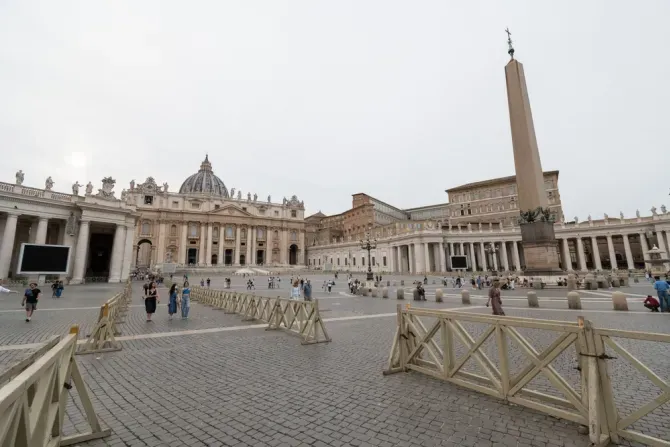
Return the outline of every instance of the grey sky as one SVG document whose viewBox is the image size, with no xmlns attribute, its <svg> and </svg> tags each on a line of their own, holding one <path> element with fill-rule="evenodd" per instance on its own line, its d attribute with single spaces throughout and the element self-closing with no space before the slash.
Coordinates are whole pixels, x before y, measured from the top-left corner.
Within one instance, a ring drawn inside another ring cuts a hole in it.
<svg viewBox="0 0 670 447">
<path fill-rule="evenodd" d="M 148 175 L 176 190 L 208 153 L 216 174 L 230 187 L 279 200 L 294 193 L 305 202 L 308 212 L 338 213 L 350 207 L 352 193 L 365 192 L 401 208 L 447 202 L 446 188 L 514 173 L 503 67 L 507 63 L 505 26 L 511 29 L 518 59 L 524 63 L 544 170 L 560 169 L 559 183 L 566 217 L 624 213 L 630 217 L 638 207 L 644 214 L 668 201 L 667 152 L 670 133 L 670 62 L 668 58 L 670 1 L 620 1 L 391 1 L 387 0 L 221 1 L 5 1 L 0 2 L 0 140 L 3 181 L 14 182 L 14 172 L 23 168 L 28 186 L 43 187 L 45 178 L 51 174 L 59 191 L 70 192 L 74 180 L 99 186 L 103 176 L 115 177 L 117 194 L 133 179 L 141 183 Z"/>
</svg>

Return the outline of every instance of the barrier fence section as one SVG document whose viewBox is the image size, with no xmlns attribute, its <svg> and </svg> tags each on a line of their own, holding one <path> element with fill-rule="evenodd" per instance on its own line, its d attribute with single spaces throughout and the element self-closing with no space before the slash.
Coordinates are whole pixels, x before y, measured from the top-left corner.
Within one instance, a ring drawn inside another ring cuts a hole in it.
<svg viewBox="0 0 670 447">
<path fill-rule="evenodd" d="M 282 329 L 300 336 L 302 344 L 309 344 L 327 342 L 331 341 L 319 311 L 319 300 L 308 301 L 266 297 L 253 294 L 231 292 L 195 286 L 191 288 L 191 299 L 212 307 L 221 309 L 226 313 L 235 313 L 243 316 L 243 321 L 262 321 L 268 323 L 267 330 Z"/>
<path fill-rule="evenodd" d="M 75 354 L 78 336 L 78 326 L 73 326 L 67 335 L 49 340 L 31 356 L 13 367 L 10 371 L 3 373 L 2 380 L 9 380 L 0 387 L 0 445 L 17 447 L 66 446 L 108 436 L 112 430 L 102 428 L 91 401 L 89 393 L 76 361 Z M 88 432 L 65 437 L 62 432 L 66 408 L 72 387 L 76 391 L 90 428 Z"/>
<path fill-rule="evenodd" d="M 126 314 L 132 299 L 132 285 L 129 280 L 125 285 L 123 291 L 115 295 L 101 306 L 97 322 L 90 334 L 86 335 L 86 340 L 79 347 L 76 354 L 89 354 L 103 352 L 117 351 L 122 349 L 121 343 L 117 341 L 115 337 L 121 334 L 118 325 L 123 323 L 123 318 Z"/>
<path fill-rule="evenodd" d="M 579 317 L 576 323 L 550 320 L 486 315 L 451 311 L 419 309 L 398 305 L 397 327 L 385 375 L 412 370 L 476 391 L 556 417 L 566 419 L 587 427 L 592 445 L 604 446 L 624 438 L 654 446 L 670 446 L 670 442 L 630 429 L 632 425 L 670 400 L 670 386 L 611 337 L 670 343 L 670 335 L 594 328 L 590 321 Z M 619 416 L 607 362 L 616 358 L 607 354 L 606 347 L 621 356 L 662 390 L 662 394 L 625 417 Z M 573 348 L 577 358 L 578 386 L 573 387 L 567 378 L 553 367 L 551 363 L 569 348 Z M 540 330 L 555 334 L 553 343 L 539 351 L 519 330 Z M 548 394 L 546 387 L 542 390 L 532 389 L 531 382 L 538 375 L 546 377 L 554 394 Z M 508 350 L 512 346 L 517 348 L 529 362 L 515 373 L 509 368 L 523 365 L 517 356 L 512 359 Z M 463 367 L 470 360 L 475 362 L 483 374 L 465 371 Z M 475 339 L 465 327 L 479 324 L 480 332 Z M 489 338 L 495 342 L 488 348 L 483 347 Z M 457 341 L 464 347 L 460 350 L 456 348 Z"/>
</svg>

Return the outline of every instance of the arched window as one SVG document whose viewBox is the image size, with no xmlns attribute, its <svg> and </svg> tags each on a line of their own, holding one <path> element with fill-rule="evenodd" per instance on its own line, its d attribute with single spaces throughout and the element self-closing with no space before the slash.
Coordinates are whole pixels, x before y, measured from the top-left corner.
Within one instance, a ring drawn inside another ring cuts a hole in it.
<svg viewBox="0 0 670 447">
<path fill-rule="evenodd" d="M 257 228 L 257 239 L 262 240 L 263 240 L 265 236 L 264 229 L 262 228 Z"/>
<path fill-rule="evenodd" d="M 172 225 L 170 229 L 170 236 L 172 237 L 176 237 L 177 235 L 177 227 L 176 225 Z"/>
<path fill-rule="evenodd" d="M 297 241 L 297 233 L 296 231 L 292 231 L 291 234 L 291 241 Z"/>
<path fill-rule="evenodd" d="M 274 233 L 274 240 L 278 240 L 279 236 L 279 234 L 278 230 L 275 230 Z"/>
<path fill-rule="evenodd" d="M 229 226 L 227 227 L 226 228 L 226 238 L 232 239 L 234 238 L 233 227 Z"/>
<path fill-rule="evenodd" d="M 190 223 L 189 226 L 189 237 L 197 237 L 198 233 L 198 229 L 196 224 L 194 223 Z"/>
<path fill-rule="evenodd" d="M 214 227 L 213 230 L 213 238 L 218 238 L 219 234 L 219 230 L 218 227 Z"/>
<path fill-rule="evenodd" d="M 246 239 L 246 229 L 242 229 L 241 232 L 241 239 Z"/>
<path fill-rule="evenodd" d="M 141 234 L 144 235 L 149 235 L 150 233 L 150 223 L 146 221 L 145 220 L 142 224 L 141 229 Z"/>
</svg>

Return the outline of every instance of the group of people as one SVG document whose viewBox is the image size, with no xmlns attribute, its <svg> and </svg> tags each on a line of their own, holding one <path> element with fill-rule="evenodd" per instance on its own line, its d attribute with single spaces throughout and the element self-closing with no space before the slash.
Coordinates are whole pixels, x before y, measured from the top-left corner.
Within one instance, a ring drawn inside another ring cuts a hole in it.
<svg viewBox="0 0 670 447">
<path fill-rule="evenodd" d="M 310 280 L 306 280 L 302 278 L 298 279 L 292 279 L 292 286 L 290 295 L 290 299 L 298 300 L 302 297 L 306 301 L 312 301 L 312 286 Z"/>
<path fill-rule="evenodd" d="M 185 281 L 181 290 L 175 282 L 171 286 L 168 293 L 168 314 L 171 321 L 180 309 L 182 321 L 188 319 L 190 307 L 190 289 L 188 281 Z M 145 308 L 147 322 L 153 322 L 152 318 L 157 309 L 157 306 L 160 302 L 160 295 L 158 291 L 156 282 L 153 281 L 145 285 L 145 292 L 143 297 Z"/>
</svg>

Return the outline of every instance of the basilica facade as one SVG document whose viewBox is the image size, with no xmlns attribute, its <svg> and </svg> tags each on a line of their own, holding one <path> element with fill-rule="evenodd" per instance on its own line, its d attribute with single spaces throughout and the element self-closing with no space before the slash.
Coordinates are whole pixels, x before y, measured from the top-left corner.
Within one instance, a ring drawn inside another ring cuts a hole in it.
<svg viewBox="0 0 670 447">
<path fill-rule="evenodd" d="M 198 171 L 184 181 L 178 191 L 171 192 L 167 183 L 158 185 L 152 176 L 138 185 L 134 181 L 116 197 L 114 179 L 108 176 L 102 180 L 102 187 L 95 192 L 91 181 L 86 185 L 72 184 L 72 193 L 55 192 L 52 177 L 46 178 L 43 189 L 24 184 L 25 174 L 17 171 L 14 182 L 0 182 L 0 280 L 18 280 L 18 260 L 21 243 L 65 245 L 72 247 L 68 273 L 60 276 L 73 284 L 89 281 L 125 281 L 133 270 L 162 268 L 168 264 L 174 267 L 192 267 L 291 266 L 304 266 L 306 257 L 305 242 L 304 205 L 295 195 L 275 204 L 269 196 L 261 201 L 255 193 L 228 190 L 223 181 L 215 175 L 209 160 L 206 156 Z"/>
</svg>

